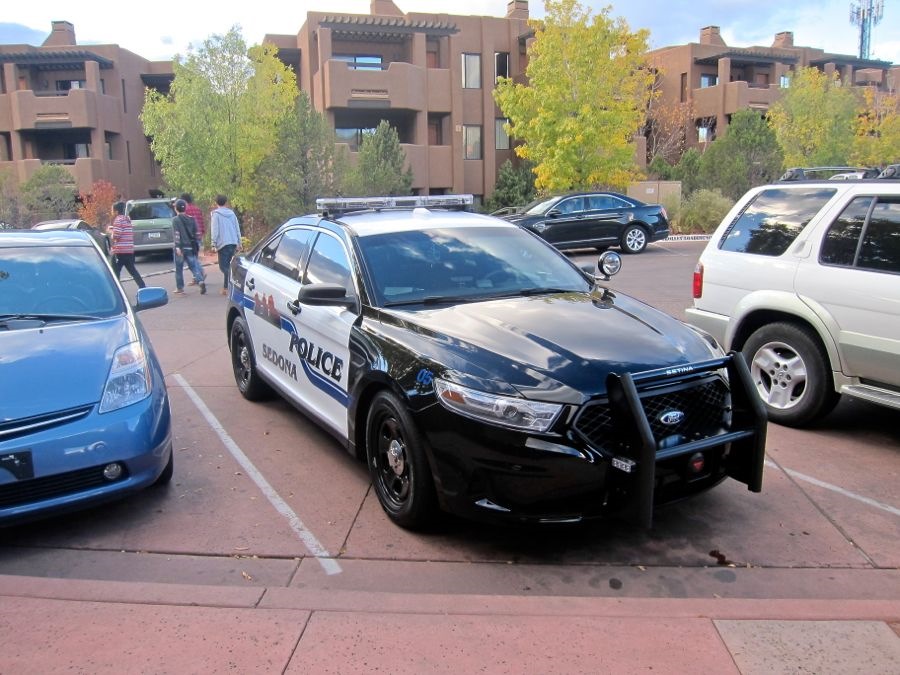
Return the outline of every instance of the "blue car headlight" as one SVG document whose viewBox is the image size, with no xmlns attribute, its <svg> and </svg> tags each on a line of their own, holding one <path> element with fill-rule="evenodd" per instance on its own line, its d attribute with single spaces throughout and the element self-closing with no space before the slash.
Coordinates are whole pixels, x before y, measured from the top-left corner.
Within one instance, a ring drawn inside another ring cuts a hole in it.
<svg viewBox="0 0 900 675">
<path fill-rule="evenodd" d="M 147 359 L 142 344 L 137 341 L 118 349 L 115 353 L 110 371 L 104 390 L 99 409 L 100 413 L 110 412 L 138 402 L 148 397 L 151 391 L 151 377 Z"/>
<path fill-rule="evenodd" d="M 533 401 L 520 398 L 491 394 L 471 389 L 436 377 L 434 383 L 438 401 L 448 409 L 464 416 L 496 425 L 524 431 L 545 432 L 551 427 L 563 406 L 559 404 Z"/>
</svg>

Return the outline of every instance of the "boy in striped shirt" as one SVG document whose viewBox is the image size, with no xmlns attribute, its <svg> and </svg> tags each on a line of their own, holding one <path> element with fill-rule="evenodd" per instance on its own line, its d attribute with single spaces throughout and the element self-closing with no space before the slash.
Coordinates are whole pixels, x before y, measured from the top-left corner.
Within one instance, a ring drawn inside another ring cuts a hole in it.
<svg viewBox="0 0 900 675">
<path fill-rule="evenodd" d="M 109 229 L 112 242 L 111 251 L 113 258 L 113 269 L 118 280 L 123 266 L 126 268 L 139 288 L 144 288 L 146 285 L 139 273 L 135 264 L 133 227 L 130 219 L 125 214 L 125 203 L 120 201 L 113 205 L 114 220 Z"/>
</svg>

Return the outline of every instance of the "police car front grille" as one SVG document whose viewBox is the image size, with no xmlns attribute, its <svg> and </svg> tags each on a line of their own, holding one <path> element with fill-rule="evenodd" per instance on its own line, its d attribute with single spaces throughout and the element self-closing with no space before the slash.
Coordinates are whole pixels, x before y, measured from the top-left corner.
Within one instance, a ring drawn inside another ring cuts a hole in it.
<svg viewBox="0 0 900 675">
<path fill-rule="evenodd" d="M 112 482 L 120 482 L 129 476 L 126 470 L 114 481 L 103 478 L 103 466 L 97 466 L 35 479 L 21 480 L 16 482 L 0 485 L 0 508 L 8 508 L 26 504 L 36 503 L 47 499 L 74 494 L 111 484 Z"/>
<path fill-rule="evenodd" d="M 42 431 L 81 419 L 89 414 L 93 406 L 88 405 L 20 419 L 0 421 L 0 442 L 17 438 Z"/>
<path fill-rule="evenodd" d="M 654 436 L 657 440 L 677 434 L 693 440 L 716 434 L 723 426 L 730 393 L 726 385 L 719 377 L 702 381 L 697 386 L 673 390 L 667 389 L 659 393 L 641 392 L 641 402 Z M 574 429 L 589 443 L 598 448 L 609 448 L 620 441 L 621 434 L 612 411 L 607 401 L 585 403 L 575 420 Z M 685 414 L 683 420 L 674 426 L 665 424 L 659 419 L 663 414 L 671 411 L 679 411 Z"/>
</svg>

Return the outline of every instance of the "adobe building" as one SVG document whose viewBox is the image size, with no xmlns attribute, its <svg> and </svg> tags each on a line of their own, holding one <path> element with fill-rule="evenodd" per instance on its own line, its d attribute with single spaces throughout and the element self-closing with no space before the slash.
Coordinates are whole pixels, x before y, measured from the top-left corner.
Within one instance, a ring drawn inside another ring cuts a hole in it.
<svg viewBox="0 0 900 675">
<path fill-rule="evenodd" d="M 779 99 L 792 71 L 814 66 L 825 73 L 838 72 L 843 81 L 858 86 L 872 86 L 884 91 L 896 90 L 898 69 L 889 62 L 828 53 L 821 49 L 794 45 L 792 32 L 777 33 L 770 47 L 729 47 L 724 41 L 717 26 L 708 26 L 700 30 L 699 43 L 665 47 L 649 52 L 650 63 L 659 71 L 660 102 L 662 106 L 669 104 L 690 104 L 694 125 L 686 130 L 686 146 L 693 147 L 711 141 L 725 130 L 733 112 L 744 109 L 758 110 L 762 114 Z"/>
<path fill-rule="evenodd" d="M 491 96 L 497 76 L 521 78 L 527 65 L 526 47 L 533 34 L 528 24 L 528 3 L 523 0 L 510 0 L 505 17 L 485 17 L 401 12 L 391 0 L 372 0 L 369 15 L 308 12 L 306 22 L 296 35 L 267 35 L 264 40 L 279 47 L 279 57 L 296 71 L 299 87 L 307 92 L 315 109 L 323 113 L 352 154 L 357 151 L 363 132 L 374 130 L 383 118 L 395 128 L 413 173 L 413 191 L 419 194 L 473 193 L 477 200 L 493 192 L 499 167 L 515 155 L 502 125 L 506 122 Z"/>
<path fill-rule="evenodd" d="M 104 179 L 114 184 L 125 198 L 146 197 L 161 184 L 160 172 L 142 128 L 139 116 L 143 103 L 145 86 L 167 91 L 173 77 L 172 62 L 151 62 L 116 45 L 77 46 L 74 25 L 66 21 L 53 21 L 51 34 L 40 47 L 25 45 L 0 45 L 0 171 L 11 169 L 20 184 L 28 180 L 42 164 L 53 163 L 64 167 L 72 174 L 75 190 L 89 192 L 95 180 Z"/>
</svg>

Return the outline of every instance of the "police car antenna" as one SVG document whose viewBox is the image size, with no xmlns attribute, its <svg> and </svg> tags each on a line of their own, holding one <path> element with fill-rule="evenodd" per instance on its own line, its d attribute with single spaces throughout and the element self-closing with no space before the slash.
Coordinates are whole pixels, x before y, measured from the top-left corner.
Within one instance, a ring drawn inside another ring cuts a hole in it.
<svg viewBox="0 0 900 675">
<path fill-rule="evenodd" d="M 316 210 L 323 217 L 338 217 L 349 212 L 369 210 L 426 208 L 437 208 L 449 210 L 471 210 L 474 203 L 473 194 L 459 194 L 455 195 L 420 195 L 398 196 L 362 197 L 344 197 L 320 198 L 316 200 Z"/>
</svg>

